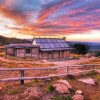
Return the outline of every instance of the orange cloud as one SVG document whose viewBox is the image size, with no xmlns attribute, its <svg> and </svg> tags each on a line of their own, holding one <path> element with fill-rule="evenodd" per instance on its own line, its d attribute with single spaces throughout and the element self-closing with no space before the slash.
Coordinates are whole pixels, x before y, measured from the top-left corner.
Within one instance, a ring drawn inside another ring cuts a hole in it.
<svg viewBox="0 0 100 100">
<path fill-rule="evenodd" d="M 1 5 L 0 6 L 0 15 L 4 15 L 2 16 L 9 18 L 13 20 L 17 23 L 21 23 L 21 24 L 25 23 L 26 20 L 24 15 L 22 14 L 18 14 L 20 13 L 7 9 L 5 6 Z"/>
</svg>

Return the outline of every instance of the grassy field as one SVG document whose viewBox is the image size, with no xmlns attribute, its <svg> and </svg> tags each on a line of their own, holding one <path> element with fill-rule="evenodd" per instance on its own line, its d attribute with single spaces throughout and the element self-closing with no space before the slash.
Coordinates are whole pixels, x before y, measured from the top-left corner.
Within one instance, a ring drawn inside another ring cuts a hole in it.
<svg viewBox="0 0 100 100">
<path fill-rule="evenodd" d="M 70 84 L 73 86 L 74 90 L 82 90 L 85 98 L 85 100 L 100 100 L 100 75 L 99 73 L 91 72 L 86 74 L 85 75 L 81 74 L 80 77 L 75 77 L 74 79 L 70 79 L 65 77 L 61 78 L 53 78 L 50 80 L 39 80 L 25 81 L 25 85 L 21 86 L 20 86 L 19 82 L 14 82 L 0 83 L 0 87 L 2 87 L 2 90 L 0 90 L 0 100 L 47 100 L 47 99 L 42 99 L 48 97 L 48 99 L 49 100 L 52 100 L 51 97 L 55 97 L 54 98 L 53 100 L 68 100 L 63 97 L 63 99 L 56 99 L 62 97 L 59 97 L 61 94 L 56 93 L 51 87 L 52 84 L 59 79 L 64 79 L 69 80 Z M 43 67 L 51 67 L 55 66 L 54 64 L 46 62 L 47 61 L 37 61 L 33 59 L 27 58 L 29 59 L 25 59 L 10 57 L 5 57 L 3 53 L 1 53 L 0 56 L 0 68 L 24 68 Z M 41 88 L 44 94 L 43 97 L 39 98 L 35 98 L 34 95 L 28 96 L 29 95 L 30 95 L 30 91 L 27 96 L 25 93 L 26 90 L 32 88 L 37 87 Z M 49 70 L 45 71 L 30 71 L 25 73 L 26 76 L 42 76 L 52 74 L 56 74 L 56 70 L 51 71 Z M 84 83 L 78 81 L 79 78 L 83 78 L 84 77 L 89 77 L 93 78 L 96 82 L 98 84 L 94 85 L 88 85 Z M 0 74 L 0 78 L 14 77 L 18 77 L 19 73 L 20 72 L 14 71 L 16 72 L 9 71 L 11 72 L 1 72 Z M 92 60 L 91 60 L 88 62 L 80 63 L 83 64 L 100 64 L 100 58 L 96 58 Z M 26 99 L 24 98 L 29 97 Z M 67 99 L 69 100 L 71 99 Z"/>
<path fill-rule="evenodd" d="M 48 100 L 51 100 L 50 97 L 52 97 L 57 98 L 55 99 L 52 100 L 67 100 L 68 99 L 57 99 L 60 96 L 58 95 L 66 96 L 61 94 L 55 93 L 57 92 L 53 90 L 50 86 L 58 80 L 60 79 L 64 79 L 69 80 L 69 81 L 72 86 L 74 90 L 82 90 L 83 92 L 83 94 L 85 98 L 85 100 L 100 100 L 100 74 L 92 71 L 93 72 L 90 72 L 86 74 L 82 75 L 79 77 L 69 78 L 71 77 L 67 78 L 69 77 L 65 78 L 67 77 L 57 78 L 53 78 L 50 80 L 46 82 L 46 80 L 37 80 L 27 81 L 26 80 L 25 85 L 21 86 L 17 83 L 19 82 L 11 82 L 7 83 L 4 85 L 5 84 L 0 84 L 3 88 L 0 92 L 0 97 L 3 98 L 10 98 L 12 99 L 11 100 L 14 98 L 12 97 L 15 97 L 14 100 L 45 100 L 47 99 L 42 99 L 45 98 L 49 95 L 50 95 L 52 96 L 48 97 Z M 26 89 L 35 88 L 33 87 L 38 87 L 42 89 L 44 94 L 43 98 L 42 97 L 37 99 L 32 99 L 35 98 L 34 95 L 31 95 L 31 98 L 30 95 L 28 99 L 24 99 L 26 98 L 26 95 L 24 94 L 26 90 Z M 96 85 L 89 85 L 78 81 L 79 78 L 83 78 L 84 77 L 89 77 L 93 78 L 96 82 Z M 7 100 L 5 99 L 0 99 L 1 100 Z M 69 98 L 68 100 L 71 100 Z M 9 100 L 10 100 L 10 99 L 8 99 Z"/>
</svg>

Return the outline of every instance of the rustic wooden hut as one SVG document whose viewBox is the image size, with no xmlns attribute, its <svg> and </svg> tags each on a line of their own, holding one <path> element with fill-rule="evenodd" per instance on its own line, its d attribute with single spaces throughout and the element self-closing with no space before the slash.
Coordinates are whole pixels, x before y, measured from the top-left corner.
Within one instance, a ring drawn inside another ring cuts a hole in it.
<svg viewBox="0 0 100 100">
<path fill-rule="evenodd" d="M 10 44 L 5 46 L 5 51 L 6 55 L 9 55 L 17 57 L 32 57 L 40 59 L 60 59 L 69 57 L 70 53 L 70 52 L 72 49 L 63 39 L 49 38 L 34 38 L 31 43 L 19 44 Z"/>
</svg>

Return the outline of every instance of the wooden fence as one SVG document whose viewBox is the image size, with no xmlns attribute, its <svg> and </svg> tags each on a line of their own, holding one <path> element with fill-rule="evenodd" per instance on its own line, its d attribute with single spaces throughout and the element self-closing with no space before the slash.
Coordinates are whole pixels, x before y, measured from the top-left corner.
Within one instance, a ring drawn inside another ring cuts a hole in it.
<svg viewBox="0 0 100 100">
<path fill-rule="evenodd" d="M 17 81 L 20 81 L 20 84 L 23 85 L 25 80 L 41 79 L 43 79 L 50 78 L 64 76 L 71 74 L 74 74 L 88 72 L 92 70 L 99 70 L 100 68 L 100 67 L 96 68 L 96 66 L 100 66 L 100 64 L 86 64 L 84 65 L 76 65 L 62 66 L 58 67 L 60 66 L 55 67 L 41 68 L 0 68 L 0 72 L 3 71 L 19 71 L 20 77 L 14 78 L 12 78 L 0 79 L 0 82 Z M 66 68 L 66 73 L 65 74 L 61 74 L 55 75 L 55 74 L 50 76 L 36 77 L 25 77 L 25 71 L 34 70 L 55 70 L 60 68 Z M 70 72 L 72 68 L 76 68 L 75 67 L 80 69 L 82 71 L 75 72 L 70 73 L 72 72 Z M 83 70 L 80 68 L 87 68 L 85 67 L 89 67 L 89 70 Z"/>
</svg>

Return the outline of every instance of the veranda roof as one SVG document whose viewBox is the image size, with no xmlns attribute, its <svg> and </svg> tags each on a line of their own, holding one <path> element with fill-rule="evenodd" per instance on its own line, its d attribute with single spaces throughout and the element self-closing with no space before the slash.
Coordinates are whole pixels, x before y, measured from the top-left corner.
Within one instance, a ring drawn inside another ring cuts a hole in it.
<svg viewBox="0 0 100 100">
<path fill-rule="evenodd" d="M 35 47 L 39 47 L 37 45 L 33 45 L 29 43 L 20 43 L 16 44 L 13 44 L 5 45 L 6 48 L 27 48 L 30 47 L 28 48 Z"/>
</svg>

